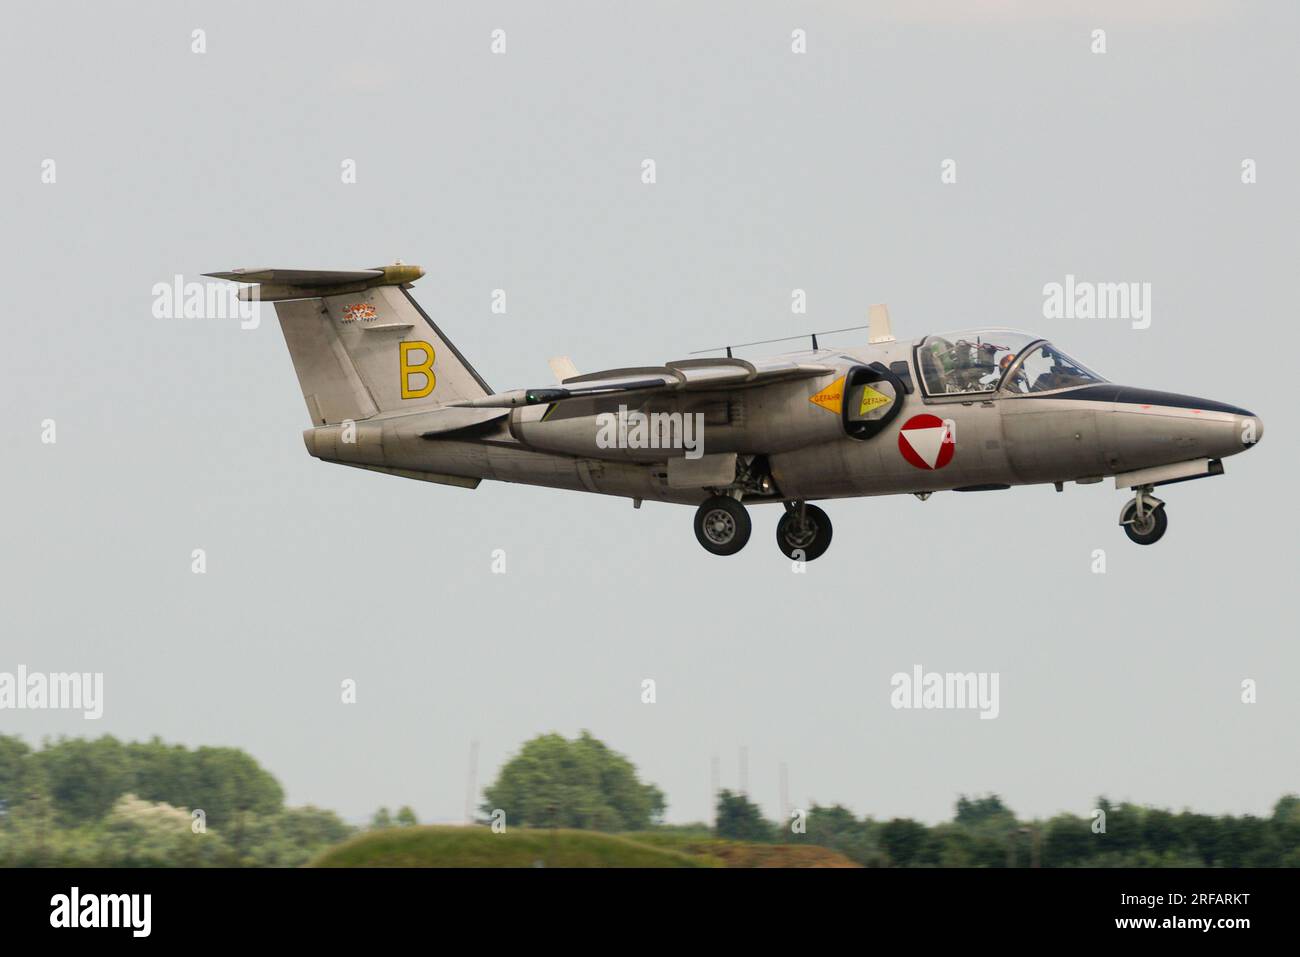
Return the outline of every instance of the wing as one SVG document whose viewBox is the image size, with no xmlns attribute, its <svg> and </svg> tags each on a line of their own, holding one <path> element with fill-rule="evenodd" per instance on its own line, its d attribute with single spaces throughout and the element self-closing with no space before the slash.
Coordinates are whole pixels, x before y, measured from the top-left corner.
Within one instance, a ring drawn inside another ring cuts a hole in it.
<svg viewBox="0 0 1300 957">
<path fill-rule="evenodd" d="M 559 387 L 516 390 L 492 395 L 455 404 L 483 408 L 505 408 L 552 403 L 607 394 L 626 395 L 653 392 L 709 391 L 755 387 L 781 381 L 819 377 L 836 371 L 827 365 L 778 359 L 763 359 L 752 361 L 736 358 L 676 360 L 657 367 L 638 367 L 608 370 L 564 379 Z"/>
</svg>

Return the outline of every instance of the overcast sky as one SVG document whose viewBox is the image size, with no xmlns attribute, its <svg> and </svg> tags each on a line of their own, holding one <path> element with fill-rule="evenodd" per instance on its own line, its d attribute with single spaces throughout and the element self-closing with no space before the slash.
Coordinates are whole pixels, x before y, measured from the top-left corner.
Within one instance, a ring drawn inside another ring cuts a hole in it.
<svg viewBox="0 0 1300 957">
<path fill-rule="evenodd" d="M 291 803 L 317 803 L 359 820 L 381 805 L 411 804 L 423 820 L 462 818 L 470 740 L 480 740 L 480 785 L 531 735 L 590 729 L 666 792 L 673 822 L 707 818 L 711 755 L 732 788 L 747 746 L 750 793 L 774 818 L 783 761 L 793 804 L 843 802 L 860 815 L 947 819 L 957 795 L 997 791 L 1021 815 L 1087 814 L 1098 794 L 1177 808 L 1261 814 L 1300 782 L 1295 580 L 1297 182 L 1297 6 L 1289 3 L 742 3 L 21 4 L 8 10 L 0 47 L 7 146 L 0 154 L 6 330 L 0 356 L 5 444 L 0 670 L 104 672 L 103 719 L 62 712 L 0 712 L 0 731 L 24 736 L 111 735 L 246 748 L 284 783 Z M 981 324 L 1035 329 L 1111 380 L 1229 401 L 1263 417 L 1266 440 L 1216 478 L 1165 489 L 1171 529 L 1155 548 L 1132 546 L 1115 522 L 1127 494 L 1105 485 L 832 501 L 835 544 L 800 576 L 774 547 L 775 508 L 755 509 L 753 541 L 733 559 L 712 558 L 693 539 L 690 508 L 487 483 L 470 492 L 317 463 L 302 447 L 308 416 L 277 324 L 152 317 L 154 283 L 237 266 L 364 268 L 400 259 L 427 268 L 413 294 L 496 389 L 549 385 L 548 357 L 568 353 L 582 371 L 664 362 L 713 345 L 858 325 L 872 302 L 888 302 L 900 338 Z M 1000 715 L 891 709 L 890 675 L 914 667 L 1000 674 Z M 1152 284 L 1152 322 L 1043 318 L 1043 286 L 1066 278 Z M 791 290 L 807 290 L 808 314 L 791 314 Z M 657 704 L 641 704 L 642 679 L 657 681 Z M 1241 703 L 1242 680 L 1258 681 L 1258 703 Z M 507 290 L 507 314 L 490 312 L 492 290 Z M 207 550 L 207 574 L 191 573 L 193 549 Z M 357 681 L 357 704 L 339 702 L 345 678 Z M 491 573 L 492 550 L 506 550 L 507 574 Z M 1242 184 L 1242 160 L 1255 160 L 1258 182 Z M 956 160 L 957 183 L 941 183 L 943 160 Z M 340 182 L 343 160 L 356 160 L 357 182 Z M 656 160 L 657 183 L 641 183 L 644 159 Z M 57 443 L 41 443 L 44 419 L 57 422 Z M 806 30 L 807 53 L 791 52 L 793 30 Z"/>
</svg>

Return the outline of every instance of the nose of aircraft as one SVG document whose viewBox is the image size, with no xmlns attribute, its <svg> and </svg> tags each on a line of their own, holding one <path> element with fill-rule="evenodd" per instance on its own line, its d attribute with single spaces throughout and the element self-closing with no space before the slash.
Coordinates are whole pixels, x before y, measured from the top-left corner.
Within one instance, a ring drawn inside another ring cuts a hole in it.
<svg viewBox="0 0 1300 957">
<path fill-rule="evenodd" d="M 1242 452 L 1258 443 L 1263 435 L 1263 420 L 1243 408 L 1207 399 L 1119 386 L 1111 400 L 1131 407 L 1122 414 L 1104 418 L 1099 426 L 1104 445 L 1115 460 L 1132 466 L 1162 464 L 1197 457 L 1222 458 Z"/>
<path fill-rule="evenodd" d="M 1213 410 L 1216 405 L 1230 416 L 1219 415 L 1196 422 L 1194 428 L 1197 442 L 1210 457 L 1222 458 L 1250 449 L 1262 439 L 1263 429 L 1262 420 L 1249 411 L 1204 400 L 1202 404 Z"/>
<path fill-rule="evenodd" d="M 1262 419 L 1252 414 L 1245 413 L 1235 416 L 1234 423 L 1242 448 L 1249 448 L 1258 443 L 1262 438 L 1264 431 Z"/>
<path fill-rule="evenodd" d="M 1199 421 L 1195 425 L 1196 438 L 1207 456 L 1218 458 L 1231 456 L 1251 448 L 1262 439 L 1263 429 L 1262 420 L 1247 410 L 1230 407 L 1230 419 L 1221 415 Z"/>
</svg>

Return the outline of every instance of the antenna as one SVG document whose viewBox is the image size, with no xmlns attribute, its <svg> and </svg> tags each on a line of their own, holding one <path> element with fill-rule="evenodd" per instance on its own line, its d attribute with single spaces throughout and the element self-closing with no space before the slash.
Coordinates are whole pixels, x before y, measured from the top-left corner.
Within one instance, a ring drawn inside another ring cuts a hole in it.
<svg viewBox="0 0 1300 957">
<path fill-rule="evenodd" d="M 817 336 L 867 329 L 872 328 L 868 325 L 859 325 L 792 336 L 734 344 L 691 352 L 689 355 L 700 355 L 725 349 L 727 357 L 732 357 L 732 350 L 736 348 L 770 344 L 789 341 L 811 337 L 814 351 L 818 349 Z"/>
<path fill-rule="evenodd" d="M 473 823 L 473 808 L 477 790 L 476 782 L 479 741 L 471 740 L 468 769 L 464 824 L 469 825 Z"/>
<path fill-rule="evenodd" d="M 873 344 L 894 341 L 891 322 L 887 305 L 883 304 L 872 304 L 869 310 L 869 324 L 868 343 Z"/>
<path fill-rule="evenodd" d="M 717 801 L 718 797 L 720 762 L 716 753 L 711 756 L 710 763 L 710 799 L 709 806 L 711 827 L 716 830 L 717 824 Z"/>
</svg>

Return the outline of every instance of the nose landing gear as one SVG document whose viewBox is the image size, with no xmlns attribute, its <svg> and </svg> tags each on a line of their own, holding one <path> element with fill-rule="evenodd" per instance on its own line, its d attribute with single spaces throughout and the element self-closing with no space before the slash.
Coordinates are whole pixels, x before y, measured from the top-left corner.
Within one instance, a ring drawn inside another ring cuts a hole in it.
<svg viewBox="0 0 1300 957">
<path fill-rule="evenodd" d="M 1152 495 L 1152 485 L 1135 487 L 1135 497 L 1126 504 L 1121 513 L 1120 522 L 1131 541 L 1141 545 L 1149 545 L 1159 541 L 1167 529 L 1168 521 L 1163 502 Z"/>
</svg>

